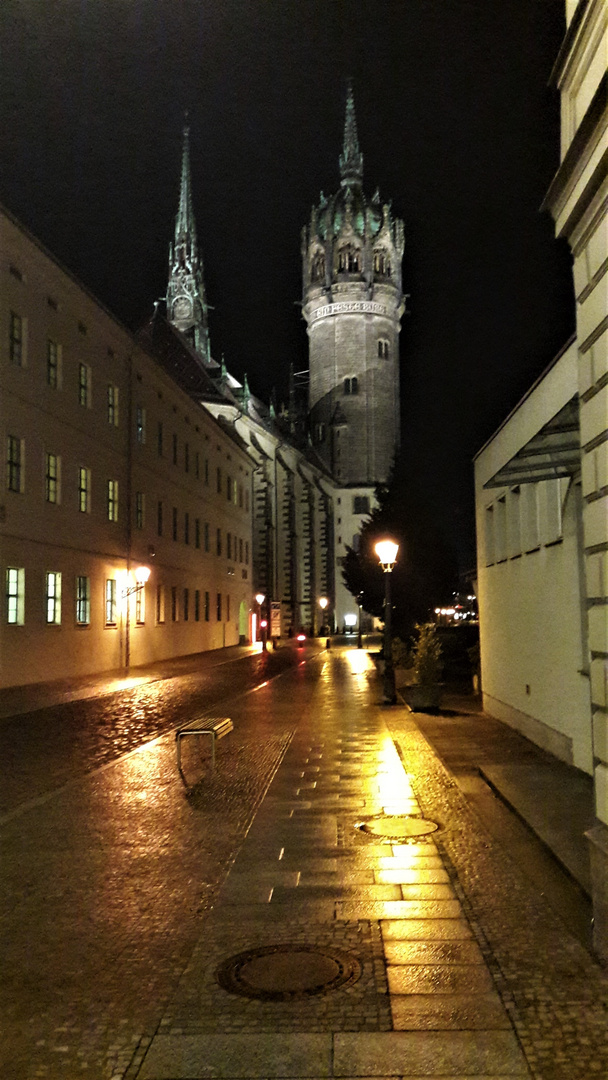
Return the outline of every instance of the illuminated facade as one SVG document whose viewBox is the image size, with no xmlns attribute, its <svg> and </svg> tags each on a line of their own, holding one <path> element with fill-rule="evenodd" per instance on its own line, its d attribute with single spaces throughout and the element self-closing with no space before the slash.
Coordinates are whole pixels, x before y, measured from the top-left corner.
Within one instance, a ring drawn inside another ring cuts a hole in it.
<svg viewBox="0 0 608 1080">
<path fill-rule="evenodd" d="M 475 460 L 482 679 L 485 708 L 594 777 L 596 824 L 588 833 L 594 912 L 594 943 L 599 953 L 608 960 L 608 287 L 608 181 L 605 164 L 608 153 L 608 18 L 604 0 L 567 0 L 567 31 L 552 74 L 562 96 L 561 163 L 544 202 L 555 221 L 556 235 L 566 238 L 572 250 L 576 304 L 576 340 L 567 346 Z"/>
<path fill-rule="evenodd" d="M 389 204 L 381 201 L 378 190 L 370 199 L 363 190 L 363 157 L 359 146 L 352 89 L 348 88 L 339 191 L 313 207 L 309 224 L 302 232 L 303 310 L 309 341 L 309 423 L 313 448 L 332 475 L 337 488 L 336 497 L 336 616 L 339 624 L 356 609 L 353 599 L 343 585 L 340 564 L 347 544 L 355 547 L 362 522 L 374 504 L 374 486 L 388 480 L 400 436 L 399 335 L 404 306 L 401 269 L 404 247 L 403 222 L 393 216 Z"/>
<path fill-rule="evenodd" d="M 5 211 L 0 216 L 0 434 L 4 458 L 3 489 L 0 499 L 0 570 L 3 581 L 0 638 L 0 687 L 107 671 L 190 653 L 237 643 L 248 636 L 251 592 L 252 463 L 240 442 L 210 416 L 177 380 L 169 364 L 164 366 L 120 324 Z M 141 564 L 151 569 L 144 589 L 134 589 L 134 570 Z"/>
</svg>

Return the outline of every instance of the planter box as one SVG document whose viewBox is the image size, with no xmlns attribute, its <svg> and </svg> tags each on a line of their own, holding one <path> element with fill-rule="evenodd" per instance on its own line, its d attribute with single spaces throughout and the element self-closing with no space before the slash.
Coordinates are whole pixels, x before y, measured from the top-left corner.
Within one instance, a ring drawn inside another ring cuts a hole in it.
<svg viewBox="0 0 608 1080">
<path fill-rule="evenodd" d="M 415 684 L 408 687 L 406 691 L 406 699 L 413 711 L 427 711 L 436 710 L 440 709 L 442 688 L 440 684 L 422 685 Z"/>
</svg>

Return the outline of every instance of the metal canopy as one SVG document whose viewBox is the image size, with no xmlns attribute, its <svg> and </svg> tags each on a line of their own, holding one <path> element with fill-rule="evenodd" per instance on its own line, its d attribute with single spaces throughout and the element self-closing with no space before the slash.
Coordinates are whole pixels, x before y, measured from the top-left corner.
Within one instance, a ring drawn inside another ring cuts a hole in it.
<svg viewBox="0 0 608 1080">
<path fill-rule="evenodd" d="M 581 459 L 579 412 L 579 397 L 575 395 L 561 410 L 492 477 L 484 484 L 484 488 L 511 487 L 522 484 L 571 476 L 579 472 Z"/>
</svg>

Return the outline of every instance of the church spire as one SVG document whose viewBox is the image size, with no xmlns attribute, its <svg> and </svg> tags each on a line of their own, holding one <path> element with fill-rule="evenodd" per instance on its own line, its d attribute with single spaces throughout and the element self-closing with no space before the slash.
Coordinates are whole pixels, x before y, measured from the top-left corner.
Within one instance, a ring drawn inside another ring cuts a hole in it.
<svg viewBox="0 0 608 1080">
<path fill-rule="evenodd" d="M 356 184 L 361 184 L 363 175 L 363 157 L 359 146 L 352 85 L 349 81 L 347 95 L 343 150 L 339 160 L 342 186 L 350 186 Z"/>
<path fill-rule="evenodd" d="M 194 215 L 192 204 L 190 160 L 189 128 L 186 123 L 183 132 L 183 143 L 179 202 L 175 225 L 175 237 L 169 253 L 169 278 L 167 292 L 167 315 L 170 322 L 188 338 L 204 363 L 210 363 L 210 352 L 208 326 L 208 310 L 204 288 L 202 260 L 199 256 Z"/>
</svg>

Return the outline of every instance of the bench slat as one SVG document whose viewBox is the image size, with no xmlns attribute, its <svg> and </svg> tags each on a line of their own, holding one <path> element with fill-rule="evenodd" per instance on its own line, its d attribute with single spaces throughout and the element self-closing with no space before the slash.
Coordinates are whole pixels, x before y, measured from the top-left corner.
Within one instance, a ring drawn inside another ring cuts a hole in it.
<svg viewBox="0 0 608 1080">
<path fill-rule="evenodd" d="M 181 738 L 188 735 L 209 735 L 211 739 L 211 753 L 212 767 L 215 768 L 215 744 L 216 740 L 226 735 L 233 730 L 234 725 L 231 719 L 226 717 L 200 717 L 176 730 L 176 754 L 178 767 L 181 771 Z"/>
</svg>

